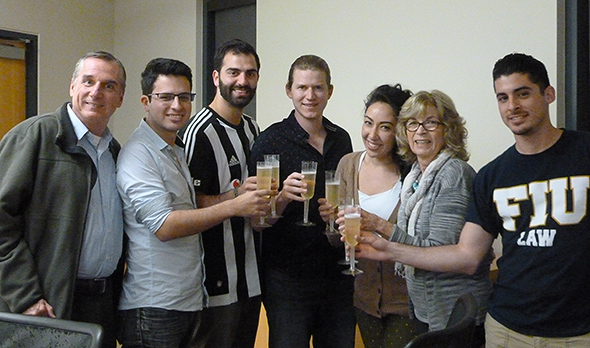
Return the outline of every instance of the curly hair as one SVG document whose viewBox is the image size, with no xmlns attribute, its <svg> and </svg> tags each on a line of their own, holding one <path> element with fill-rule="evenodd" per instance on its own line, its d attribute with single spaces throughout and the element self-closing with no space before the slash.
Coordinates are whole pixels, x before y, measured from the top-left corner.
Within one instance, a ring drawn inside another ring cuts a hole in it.
<svg viewBox="0 0 590 348">
<path fill-rule="evenodd" d="M 438 90 L 422 91 L 418 92 L 409 98 L 404 104 L 401 109 L 396 127 L 396 136 L 399 154 L 406 162 L 413 163 L 417 160 L 417 156 L 411 151 L 407 135 L 406 125 L 409 120 L 423 114 L 430 105 L 437 110 L 440 121 L 444 127 L 443 129 L 444 145 L 441 151 L 445 150 L 451 153 L 451 156 L 465 161 L 469 161 L 469 154 L 466 148 L 466 141 L 468 132 L 465 126 L 465 120 L 459 115 L 451 98 L 444 93 Z"/>
</svg>

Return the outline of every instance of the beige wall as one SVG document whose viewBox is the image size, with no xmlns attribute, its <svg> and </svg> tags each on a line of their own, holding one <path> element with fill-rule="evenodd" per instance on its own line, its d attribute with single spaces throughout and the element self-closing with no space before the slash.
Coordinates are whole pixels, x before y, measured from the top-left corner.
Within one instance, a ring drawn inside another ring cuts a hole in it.
<svg viewBox="0 0 590 348">
<path fill-rule="evenodd" d="M 201 58 L 202 36 L 201 32 L 202 12 L 202 1 L 188 0 L 158 1 L 150 0 L 115 0 L 114 20 L 115 26 L 114 52 L 125 64 L 128 75 L 128 86 L 124 104 L 116 114 L 111 126 L 116 137 L 124 143 L 146 114 L 140 103 L 141 89 L 140 85 L 141 73 L 149 60 L 158 57 L 164 57 L 178 59 L 190 66 L 193 72 L 193 89 L 197 94 L 193 109 L 201 107 Z"/>
<path fill-rule="evenodd" d="M 69 98 L 69 85 L 74 66 L 79 57 L 88 51 L 97 50 L 113 51 L 114 43 L 114 2 L 110 0 L 97 0 L 93 1 L 79 0 L 71 0 L 67 1 L 59 0 L 0 0 L 0 29 L 38 35 L 39 39 L 38 80 L 38 107 L 40 113 L 53 111 Z"/>
<path fill-rule="evenodd" d="M 39 35 L 39 113 L 53 111 L 70 98 L 68 90 L 72 72 L 77 59 L 88 51 L 105 50 L 114 53 L 125 65 L 128 76 L 128 87 L 123 105 L 112 118 L 110 126 L 114 134 L 121 142 L 125 142 L 144 114 L 139 102 L 140 92 L 140 74 L 148 60 L 159 56 L 180 59 L 193 69 L 193 81 L 198 97 L 196 103 L 200 108 L 201 64 L 201 1 L 187 0 L 162 1 L 142 0 L 97 0 L 93 1 L 79 0 L 0 0 L 0 29 Z"/>
<path fill-rule="evenodd" d="M 494 62 L 508 52 L 524 51 L 546 62 L 552 82 L 556 84 L 558 48 L 557 41 L 557 3 L 551 0 L 507 0 L 485 1 L 451 0 L 440 1 L 420 0 L 335 0 L 257 0 L 257 48 L 262 61 L 261 79 L 259 84 L 257 117 L 262 128 L 285 117 L 293 106 L 283 91 L 289 65 L 299 55 L 311 53 L 324 57 L 331 66 L 335 91 L 325 113 L 327 117 L 350 131 L 356 151 L 363 148 L 359 133 L 362 116 L 362 102 L 371 89 L 382 83 L 401 83 L 412 90 L 441 89 L 453 98 L 459 111 L 467 120 L 472 165 L 478 169 L 512 143 L 512 137 L 500 121 L 492 89 L 491 70 Z M 122 60 L 128 70 L 128 87 L 124 104 L 114 117 L 111 126 L 116 137 L 124 143 L 144 114 L 139 103 L 140 90 L 139 83 L 140 73 L 149 59 L 160 56 L 184 60 L 194 71 L 193 85 L 197 96 L 193 110 L 201 108 L 202 0 L 176 0 L 167 2 L 148 0 L 99 0 L 91 2 L 80 0 L 0 0 L 0 28 L 39 35 L 39 112 L 52 111 L 68 98 L 69 79 L 76 59 L 87 51 L 101 49 L 111 51 Z"/>
<path fill-rule="evenodd" d="M 393 1 L 387 0 L 349 0 L 329 1 L 307 0 L 257 0 L 257 47 L 262 63 L 257 115 L 261 128 L 287 116 L 293 105 L 283 92 L 289 67 L 293 60 L 303 54 L 314 53 L 326 59 L 330 66 L 335 89 L 325 113 L 328 118 L 350 131 L 356 151 L 363 148 L 360 136 L 364 99 L 373 88 L 384 83 L 400 83 L 413 91 L 439 89 L 451 96 L 459 112 L 467 121 L 472 165 L 477 169 L 497 155 L 513 142 L 513 138 L 500 120 L 492 87 L 491 70 L 496 60 L 513 51 L 522 51 L 537 57 L 547 65 L 552 83 L 556 83 L 556 43 L 557 39 L 556 4 L 554 0 L 505 0 L 483 1 L 453 0 L 438 1 L 424 0 Z"/>
</svg>

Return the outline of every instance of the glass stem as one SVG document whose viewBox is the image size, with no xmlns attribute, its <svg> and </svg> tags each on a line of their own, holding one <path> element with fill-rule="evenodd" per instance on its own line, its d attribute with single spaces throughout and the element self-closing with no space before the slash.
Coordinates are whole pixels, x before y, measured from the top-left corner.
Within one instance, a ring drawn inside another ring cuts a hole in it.
<svg viewBox="0 0 590 348">
<path fill-rule="evenodd" d="M 349 252 L 346 247 L 344 248 L 345 254 L 345 260 L 348 264 L 350 261 Z"/>
<path fill-rule="evenodd" d="M 276 212 L 276 196 L 272 196 L 271 199 L 271 214 L 273 217 L 277 215 Z"/>
<path fill-rule="evenodd" d="M 335 229 L 334 226 L 334 213 L 332 213 L 334 212 L 330 213 L 330 218 L 329 223 L 330 233 L 333 233 Z"/>
<path fill-rule="evenodd" d="M 304 202 L 304 214 L 303 221 L 304 223 L 308 223 L 309 222 L 308 218 L 309 204 L 309 199 L 306 199 Z"/>
<path fill-rule="evenodd" d="M 349 252 L 350 266 L 350 270 L 353 275 L 354 275 L 355 267 L 355 251 L 353 246 L 351 246 Z"/>
</svg>

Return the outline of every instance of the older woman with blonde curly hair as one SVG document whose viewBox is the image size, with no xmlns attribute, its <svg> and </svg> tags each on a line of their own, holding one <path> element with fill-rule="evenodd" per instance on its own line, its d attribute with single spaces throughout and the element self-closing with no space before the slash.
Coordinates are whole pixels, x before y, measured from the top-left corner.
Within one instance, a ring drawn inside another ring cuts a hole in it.
<svg viewBox="0 0 590 348">
<path fill-rule="evenodd" d="M 417 161 L 418 154 L 414 153 L 409 142 L 407 123 L 412 119 L 410 126 L 412 129 L 409 133 L 418 133 L 418 128 L 414 129 L 412 127 L 419 127 L 419 123 L 416 119 L 416 116 L 426 113 L 426 109 L 431 108 L 433 118 L 426 125 L 422 125 L 423 130 L 432 132 L 440 129 L 444 141 L 443 146 L 439 151 L 443 149 L 448 150 L 454 157 L 465 161 L 469 161 L 469 154 L 466 148 L 467 131 L 464 119 L 459 115 L 451 98 L 441 91 L 434 90 L 430 92 L 422 91 L 418 93 L 404 104 L 400 113 L 396 129 L 397 133 L 397 140 L 400 154 L 407 162 L 412 163 Z M 424 129 L 430 127 L 434 127 L 434 129 Z"/>
<path fill-rule="evenodd" d="M 396 127 L 399 154 L 411 165 L 411 170 L 403 182 L 398 220 L 390 240 L 401 243 L 425 247 L 457 243 L 464 223 L 475 171 L 467 162 L 469 155 L 466 149 L 467 132 L 464 119 L 459 115 L 451 98 L 440 90 L 418 92 L 407 100 L 401 109 Z M 488 298 L 492 289 L 489 277 L 489 265 L 493 257 L 491 250 L 476 273 L 472 276 L 456 273 L 444 273 L 432 272 L 400 264 L 396 265 L 399 272 L 406 280 L 413 314 L 423 325 L 423 330 L 438 330 L 445 327 L 457 298 L 467 292 L 473 293 L 478 302 L 479 310 L 476 321 L 477 325 L 472 347 L 480 347 L 485 341 L 483 323 L 487 309 Z"/>
</svg>

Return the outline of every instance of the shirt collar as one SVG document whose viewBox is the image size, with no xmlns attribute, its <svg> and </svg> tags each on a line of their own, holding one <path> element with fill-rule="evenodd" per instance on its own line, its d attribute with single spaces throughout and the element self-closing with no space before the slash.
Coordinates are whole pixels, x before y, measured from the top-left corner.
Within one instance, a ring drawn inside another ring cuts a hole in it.
<svg viewBox="0 0 590 348">
<path fill-rule="evenodd" d="M 67 104 L 67 109 L 70 120 L 72 124 L 78 141 L 80 141 L 84 136 L 88 134 L 88 139 L 96 148 L 96 143 L 98 143 L 98 138 L 105 140 L 109 143 L 112 139 L 112 135 L 108 127 L 107 127 L 100 138 L 90 133 L 88 129 L 82 122 L 74 112 L 72 108 L 70 103 Z"/>
<path fill-rule="evenodd" d="M 236 129 L 244 128 L 244 114 L 241 115 L 239 124 L 235 125 L 228 121 L 220 115 L 212 108 L 209 106 L 205 107 L 209 110 L 218 121 L 229 127 Z"/>
<path fill-rule="evenodd" d="M 148 125 L 144 117 L 141 121 L 139 127 L 146 136 L 149 141 L 160 150 L 170 146 Z M 185 146 L 181 139 L 177 136 L 175 141 L 175 145 L 184 148 Z"/>
<path fill-rule="evenodd" d="M 76 115 L 73 111 L 70 104 L 68 102 L 67 109 L 70 120 L 72 124 L 78 140 L 81 140 L 88 131 L 88 129 L 81 121 Z"/>
<path fill-rule="evenodd" d="M 309 138 L 309 134 L 303 129 L 296 119 L 294 114 L 295 110 L 292 110 L 290 114 L 287 119 L 287 121 L 293 131 L 297 136 L 305 139 Z M 337 127 L 330 121 L 324 116 L 322 116 L 322 124 L 328 134 L 337 132 Z"/>
</svg>

